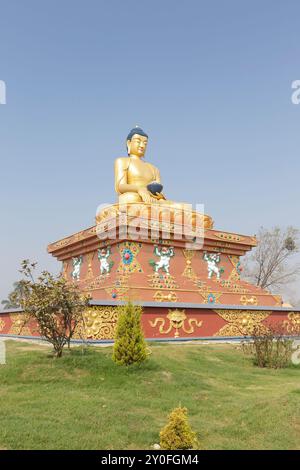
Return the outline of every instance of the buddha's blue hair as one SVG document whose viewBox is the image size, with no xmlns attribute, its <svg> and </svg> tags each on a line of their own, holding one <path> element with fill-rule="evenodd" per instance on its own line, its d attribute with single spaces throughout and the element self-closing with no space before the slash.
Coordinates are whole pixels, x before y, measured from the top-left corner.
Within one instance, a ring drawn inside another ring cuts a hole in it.
<svg viewBox="0 0 300 470">
<path fill-rule="evenodd" d="M 148 138 L 148 136 L 140 127 L 136 127 L 132 129 L 131 130 L 128 135 L 127 138 L 127 140 L 131 140 L 133 136 L 133 135 L 137 134 L 144 137 Z"/>
</svg>

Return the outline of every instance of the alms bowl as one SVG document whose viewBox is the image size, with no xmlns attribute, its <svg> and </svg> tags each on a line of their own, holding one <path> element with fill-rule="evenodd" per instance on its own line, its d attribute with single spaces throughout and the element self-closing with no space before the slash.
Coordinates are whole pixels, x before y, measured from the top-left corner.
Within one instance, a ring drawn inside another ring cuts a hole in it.
<svg viewBox="0 0 300 470">
<path fill-rule="evenodd" d="M 155 195 L 157 193 L 161 193 L 162 189 L 163 189 L 163 185 L 159 183 L 155 182 L 153 182 L 147 185 L 147 189 L 153 194 Z"/>
</svg>

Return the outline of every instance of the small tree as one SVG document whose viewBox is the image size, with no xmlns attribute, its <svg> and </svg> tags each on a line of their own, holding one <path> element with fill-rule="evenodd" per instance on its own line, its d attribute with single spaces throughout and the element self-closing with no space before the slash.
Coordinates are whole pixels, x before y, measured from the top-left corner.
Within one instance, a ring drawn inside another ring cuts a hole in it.
<svg viewBox="0 0 300 470">
<path fill-rule="evenodd" d="M 20 283 L 22 287 L 22 296 L 20 299 L 20 304 L 26 314 L 26 318 L 35 320 L 40 334 L 44 338 L 53 345 L 56 357 L 61 357 L 65 345 L 69 344 L 76 328 L 83 320 L 82 316 L 83 310 L 87 307 L 89 300 L 88 296 L 83 296 L 76 285 L 69 282 L 61 275 L 55 277 L 47 271 L 43 271 L 36 281 L 34 280 L 33 273 L 37 263 L 31 263 L 27 260 L 23 260 L 21 272 L 25 277 Z"/>
<path fill-rule="evenodd" d="M 127 366 L 136 363 L 141 363 L 147 359 L 147 349 L 146 344 L 141 326 L 141 322 L 142 308 L 129 302 L 124 306 L 118 307 L 118 320 L 116 328 L 115 341 L 113 351 L 113 360 L 118 364 Z"/>
<path fill-rule="evenodd" d="M 177 407 L 172 411 L 168 417 L 168 422 L 166 426 L 161 430 L 160 435 L 160 445 L 161 449 L 166 450 L 182 450 L 191 449 L 195 447 L 197 443 L 196 433 L 192 431 L 192 430 L 188 421 L 187 408 L 183 407 Z"/>
<path fill-rule="evenodd" d="M 295 280 L 296 276 L 300 273 L 299 265 L 294 265 L 290 263 L 291 258 L 299 251 L 299 231 L 293 227 L 289 227 L 285 230 L 278 227 L 269 230 L 262 227 L 257 235 L 258 245 L 251 253 L 245 257 L 243 263 L 245 267 L 243 277 L 250 282 L 258 286 L 271 290 L 277 289 Z"/>
</svg>

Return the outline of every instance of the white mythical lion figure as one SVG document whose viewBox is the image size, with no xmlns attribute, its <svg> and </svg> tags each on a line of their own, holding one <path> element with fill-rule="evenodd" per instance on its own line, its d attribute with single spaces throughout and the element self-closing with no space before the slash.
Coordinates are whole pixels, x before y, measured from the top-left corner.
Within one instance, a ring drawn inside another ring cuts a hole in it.
<svg viewBox="0 0 300 470">
<path fill-rule="evenodd" d="M 203 257 L 206 262 L 207 262 L 208 274 L 208 278 L 211 279 L 214 273 L 216 275 L 217 279 L 221 279 L 220 278 L 221 271 L 218 265 L 220 262 L 220 253 L 213 253 L 209 254 L 205 251 Z"/>
<path fill-rule="evenodd" d="M 98 249 L 98 258 L 100 262 L 100 271 L 101 275 L 106 274 L 107 274 L 110 272 L 113 262 L 109 262 L 108 259 L 111 253 L 111 251 L 110 247 L 107 247 L 107 249 L 103 248 L 102 249 Z"/>
<path fill-rule="evenodd" d="M 151 260 L 150 263 L 153 267 L 155 272 L 158 273 L 159 269 L 163 269 L 166 274 L 170 276 L 169 269 L 170 264 L 170 260 L 174 255 L 174 251 L 173 247 L 169 247 L 163 246 L 160 251 L 157 246 L 155 246 L 154 251 L 155 255 L 161 258 L 160 259 L 160 260 L 156 262 Z"/>
<path fill-rule="evenodd" d="M 79 280 L 80 278 L 80 271 L 83 259 L 83 256 L 78 256 L 80 257 L 76 257 L 72 258 L 73 267 L 73 271 L 72 271 L 71 275 L 74 280 Z"/>
</svg>

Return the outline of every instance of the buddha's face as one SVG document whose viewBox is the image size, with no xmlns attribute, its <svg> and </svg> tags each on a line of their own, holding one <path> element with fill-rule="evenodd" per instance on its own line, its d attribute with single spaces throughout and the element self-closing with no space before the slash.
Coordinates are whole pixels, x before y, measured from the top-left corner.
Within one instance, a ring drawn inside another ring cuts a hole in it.
<svg viewBox="0 0 300 470">
<path fill-rule="evenodd" d="M 137 156 L 138 157 L 143 157 L 146 151 L 146 149 L 148 141 L 147 137 L 142 136 L 137 134 L 134 134 L 131 139 L 127 141 L 128 154 Z"/>
</svg>

